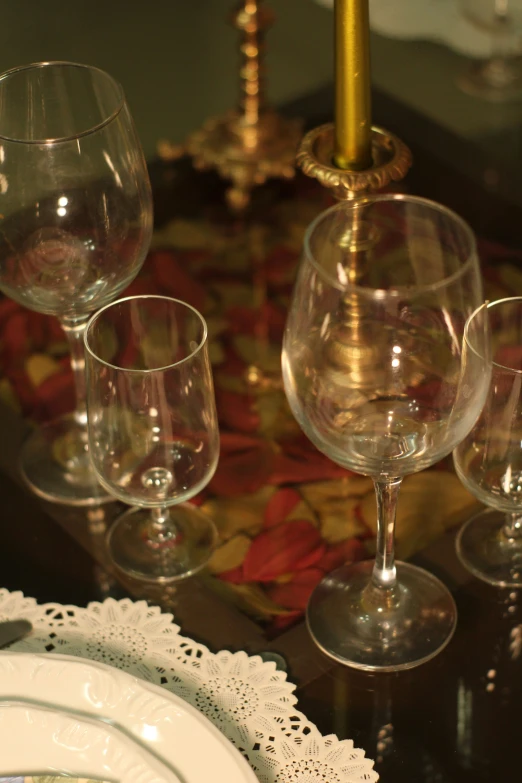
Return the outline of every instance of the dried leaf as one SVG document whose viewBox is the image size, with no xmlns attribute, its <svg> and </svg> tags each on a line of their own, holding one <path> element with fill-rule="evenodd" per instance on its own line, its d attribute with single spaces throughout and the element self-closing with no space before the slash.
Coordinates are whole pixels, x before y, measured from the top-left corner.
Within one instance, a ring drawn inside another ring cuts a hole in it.
<svg viewBox="0 0 522 783">
<path fill-rule="evenodd" d="M 327 573 L 345 564 L 358 561 L 367 557 L 368 553 L 361 541 L 356 538 L 352 538 L 328 547 L 324 555 L 317 565 Z"/>
<path fill-rule="evenodd" d="M 272 581 L 284 574 L 307 568 L 318 562 L 323 555 L 326 548 L 316 528 L 309 522 L 305 520 L 295 520 L 290 522 L 277 525 L 259 534 L 252 543 L 243 563 L 243 569 L 246 581 Z"/>
<path fill-rule="evenodd" d="M 368 493 L 373 497 L 373 482 L 365 477 L 355 476 L 349 476 L 333 481 L 317 482 L 300 486 L 300 492 L 318 516 L 323 539 L 327 542 L 333 544 L 365 533 L 366 529 L 357 512 L 360 497 Z"/>
<path fill-rule="evenodd" d="M 203 249 L 216 250 L 223 247 L 226 243 L 214 226 L 208 222 L 203 220 L 193 220 L 178 219 L 171 221 L 164 229 L 155 231 L 153 239 L 153 246 L 156 247 L 166 246 L 183 249 Z"/>
<path fill-rule="evenodd" d="M 285 521 L 290 513 L 293 511 L 298 504 L 302 503 L 302 499 L 300 495 L 295 489 L 289 488 L 284 488 L 276 491 L 269 501 L 266 507 L 264 517 L 264 525 L 266 529 Z"/>
<path fill-rule="evenodd" d="M 203 511 L 212 518 L 218 530 L 220 540 L 226 541 L 242 531 L 250 536 L 256 536 L 262 529 L 264 511 L 267 503 L 274 492 L 273 487 L 264 487 L 257 492 L 245 496 L 233 498 L 214 498 L 206 501 L 202 506 Z"/>
<path fill-rule="evenodd" d="M 309 568 L 294 575 L 290 582 L 283 584 L 279 584 L 273 585 L 267 588 L 267 593 L 274 602 L 287 609 L 304 611 L 308 603 L 311 594 L 324 575 L 323 571 L 318 568 Z"/>
<path fill-rule="evenodd" d="M 61 369 L 60 365 L 56 360 L 45 354 L 37 353 L 39 354 L 33 354 L 27 358 L 25 365 L 26 371 L 29 378 L 34 387 L 38 387 L 43 382 Z"/>
<path fill-rule="evenodd" d="M 272 473 L 274 460 L 274 452 L 270 443 L 262 440 L 259 445 L 244 452 L 238 452 L 223 456 L 220 460 L 216 471 L 209 485 L 213 492 L 223 496 L 231 497 L 257 491 L 267 483 Z"/>
<path fill-rule="evenodd" d="M 260 340 L 250 335 L 242 334 L 237 334 L 233 340 L 233 345 L 239 357 L 248 365 L 253 363 L 263 371 L 269 373 L 275 373 L 280 374 L 281 370 L 281 346 Z"/>
<path fill-rule="evenodd" d="M 237 605 L 241 610 L 257 619 L 262 620 L 270 619 L 276 616 L 287 616 L 289 612 L 274 602 L 259 585 L 251 584 L 235 584 L 231 582 L 225 582 L 218 578 L 215 580 L 217 592 L 229 601 Z"/>
<path fill-rule="evenodd" d="M 21 405 L 16 393 L 8 379 L 4 377 L 0 379 L 0 400 L 9 407 L 18 412 L 21 412 Z"/>
<path fill-rule="evenodd" d="M 208 564 L 208 567 L 211 573 L 218 574 L 238 568 L 242 563 L 251 543 L 251 539 L 247 536 L 243 534 L 238 534 L 217 548 L 213 553 Z"/>
</svg>

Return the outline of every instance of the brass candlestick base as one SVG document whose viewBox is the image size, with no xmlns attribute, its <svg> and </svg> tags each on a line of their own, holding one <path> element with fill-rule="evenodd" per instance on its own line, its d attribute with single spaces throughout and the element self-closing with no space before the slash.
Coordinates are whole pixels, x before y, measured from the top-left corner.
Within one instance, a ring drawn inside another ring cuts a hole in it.
<svg viewBox="0 0 522 783">
<path fill-rule="evenodd" d="M 379 128 L 372 128 L 372 153 L 373 165 L 366 170 L 354 171 L 339 169 L 334 163 L 334 124 L 327 124 L 314 129 L 305 136 L 297 156 L 297 161 L 304 173 L 317 179 L 321 184 L 330 189 L 335 197 L 341 200 L 352 200 L 369 192 L 379 190 L 393 181 L 399 181 L 405 176 L 412 162 L 410 151 L 396 136 Z M 361 402 L 379 391 L 383 375 L 380 363 L 379 341 L 386 338 L 383 334 L 375 335 L 373 326 L 366 317 L 364 304 L 355 290 L 345 295 L 327 358 L 337 384 L 343 386 L 353 394 L 360 396 Z M 360 258 L 372 243 L 373 238 L 367 227 L 355 220 L 350 232 L 339 240 L 346 257 L 345 269 L 349 283 L 356 287 L 359 280 L 361 267 Z"/>
<path fill-rule="evenodd" d="M 201 169 L 216 168 L 222 177 L 231 180 L 231 186 L 226 192 L 227 202 L 233 210 L 240 211 L 248 205 L 252 188 L 261 184 L 270 178 L 293 178 L 295 171 L 295 155 L 301 138 L 302 126 L 301 121 L 284 119 L 271 111 L 266 111 L 255 124 L 247 123 L 243 114 L 235 112 L 208 120 L 201 130 L 195 132 L 188 139 L 186 145 L 187 152 L 193 157 L 195 167 Z"/>
<path fill-rule="evenodd" d="M 233 16 L 233 24 L 241 33 L 240 101 L 238 110 L 208 120 L 201 129 L 191 134 L 183 146 L 176 146 L 162 141 L 158 146 L 158 152 L 163 159 L 172 160 L 186 152 L 193 157 L 196 168 L 203 169 L 215 168 L 221 175 L 232 183 L 226 194 L 229 206 L 235 211 L 241 211 L 249 204 L 252 187 L 262 184 L 269 178 L 292 178 L 295 171 L 295 157 L 302 133 L 302 121 L 284 119 L 266 105 L 264 83 L 264 44 L 265 32 L 273 22 L 273 13 L 259 0 L 242 0 Z"/>
</svg>

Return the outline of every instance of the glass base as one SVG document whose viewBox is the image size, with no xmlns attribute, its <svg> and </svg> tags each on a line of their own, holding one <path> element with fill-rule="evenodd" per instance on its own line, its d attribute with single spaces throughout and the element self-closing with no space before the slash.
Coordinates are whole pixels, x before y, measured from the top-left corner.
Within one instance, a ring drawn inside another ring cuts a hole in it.
<svg viewBox="0 0 522 783">
<path fill-rule="evenodd" d="M 510 523 L 511 518 L 500 511 L 492 510 L 484 510 L 470 519 L 461 529 L 457 538 L 456 547 L 458 556 L 463 565 L 476 577 L 497 587 L 522 587 L 522 538 L 513 539 L 505 535 L 504 530 L 505 526 Z"/>
<path fill-rule="evenodd" d="M 345 566 L 326 576 L 312 594 L 307 611 L 307 624 L 313 639 L 323 652 L 340 663 L 359 669 L 371 671 L 395 671 L 412 668 L 431 659 L 447 645 L 455 630 L 457 615 L 456 605 L 449 591 L 438 579 L 422 569 L 406 563 L 397 563 L 397 585 L 388 594 L 373 587 L 371 583 L 373 560 Z"/>
<path fill-rule="evenodd" d="M 108 532 L 107 542 L 110 555 L 115 566 L 129 576 L 139 580 L 164 583 L 179 580 L 194 574 L 205 566 L 215 548 L 217 541 L 217 532 L 212 520 L 191 504 L 180 504 L 168 509 L 166 527 L 166 532 L 162 532 L 161 538 L 155 534 L 151 524 L 151 508 L 133 508 L 118 518 Z"/>
<path fill-rule="evenodd" d="M 517 61 L 499 59 L 473 63 L 465 72 L 461 74 L 457 82 L 463 92 L 486 101 L 502 103 L 522 98 L 522 70 Z"/>
<path fill-rule="evenodd" d="M 21 456 L 21 469 L 23 478 L 35 494 L 48 501 L 74 506 L 94 506 L 115 500 L 98 483 L 89 458 L 86 429 L 78 424 L 74 415 L 70 414 L 38 428 L 31 433 L 23 445 Z"/>
</svg>

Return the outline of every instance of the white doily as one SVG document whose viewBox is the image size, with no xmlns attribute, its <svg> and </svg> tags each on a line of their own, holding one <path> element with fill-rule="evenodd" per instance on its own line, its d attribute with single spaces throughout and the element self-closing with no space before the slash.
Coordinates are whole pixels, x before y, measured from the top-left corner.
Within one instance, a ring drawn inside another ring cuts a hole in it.
<svg viewBox="0 0 522 783">
<path fill-rule="evenodd" d="M 295 686 L 287 681 L 286 674 L 278 670 L 274 662 L 264 662 L 260 656 L 250 656 L 243 652 L 210 652 L 206 647 L 180 635 L 171 615 L 142 601 L 108 599 L 102 603 L 92 603 L 86 608 L 56 604 L 38 605 L 34 599 L 0 588 L 0 619 L 28 618 L 33 624 L 33 632 L 25 639 L 10 647 L 12 651 L 54 652 L 88 658 L 112 665 L 170 690 L 200 710 L 241 750 L 263 783 L 352 783 L 378 780 L 371 760 L 349 740 L 340 740 L 334 735 L 323 737 L 318 730 L 296 707 Z"/>
</svg>

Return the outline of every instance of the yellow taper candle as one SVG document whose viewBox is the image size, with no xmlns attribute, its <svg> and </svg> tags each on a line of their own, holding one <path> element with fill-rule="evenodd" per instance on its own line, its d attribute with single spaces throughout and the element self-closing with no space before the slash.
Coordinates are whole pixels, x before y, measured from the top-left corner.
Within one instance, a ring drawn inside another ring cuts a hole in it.
<svg viewBox="0 0 522 783">
<path fill-rule="evenodd" d="M 368 168 L 372 165 L 371 146 L 371 84 L 370 61 L 369 16 L 369 0 L 334 0 L 335 49 L 335 163 L 339 168 L 357 171 Z"/>
</svg>

